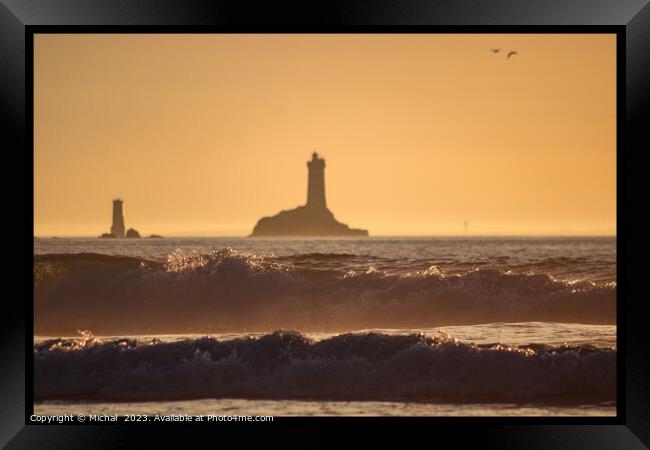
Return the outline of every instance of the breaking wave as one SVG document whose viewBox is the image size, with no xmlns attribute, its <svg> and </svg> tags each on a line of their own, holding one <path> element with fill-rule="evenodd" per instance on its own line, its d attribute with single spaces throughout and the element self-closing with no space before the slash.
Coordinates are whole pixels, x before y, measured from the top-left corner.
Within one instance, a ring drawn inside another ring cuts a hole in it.
<svg viewBox="0 0 650 450">
<path fill-rule="evenodd" d="M 496 344 L 475 345 L 459 342 L 443 333 L 432 338 L 419 334 L 397 336 L 378 333 L 346 334 L 315 342 L 297 332 L 277 331 L 259 338 L 243 338 L 221 341 L 208 337 L 163 343 L 157 340 L 114 339 L 100 340 L 87 333 L 83 339 L 53 339 L 34 346 L 34 396 L 36 400 L 63 399 L 117 401 L 143 401 L 209 398 L 372 400 L 478 402 L 540 402 L 573 404 L 615 401 L 616 371 L 616 350 L 582 346 L 551 346 L 536 344 L 515 347 Z"/>
<path fill-rule="evenodd" d="M 336 260 L 355 255 L 311 254 L 279 258 L 262 257 L 226 249 L 208 255 L 174 251 L 163 261 L 153 261 L 140 258 L 92 254 L 36 255 L 34 263 L 35 297 L 35 333 L 45 335 L 65 335 L 80 329 L 90 329 L 100 334 L 166 333 L 249 331 L 269 331 L 282 328 L 310 331 L 344 331 L 373 328 L 417 328 L 478 323 L 539 321 L 616 324 L 616 283 L 598 284 L 588 281 L 559 280 L 540 273 L 513 273 L 491 268 L 473 269 L 460 273 L 447 273 L 439 265 L 401 274 L 373 267 L 366 270 L 347 270 Z"/>
</svg>

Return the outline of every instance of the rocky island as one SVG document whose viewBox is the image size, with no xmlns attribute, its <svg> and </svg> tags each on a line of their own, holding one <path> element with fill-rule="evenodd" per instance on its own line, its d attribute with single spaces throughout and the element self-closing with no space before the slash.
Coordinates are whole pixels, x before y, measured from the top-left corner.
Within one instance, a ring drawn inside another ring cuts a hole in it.
<svg viewBox="0 0 650 450">
<path fill-rule="evenodd" d="M 338 222 L 331 211 L 326 207 L 324 176 L 325 160 L 321 158 L 314 152 L 311 160 L 307 162 L 308 170 L 308 196 L 306 205 L 290 210 L 282 211 L 274 216 L 261 218 L 254 228 L 251 236 L 256 237 L 292 236 L 303 237 L 330 236 L 346 236 L 363 237 L 368 236 L 368 231 L 363 229 L 354 229 L 345 224 Z"/>
<path fill-rule="evenodd" d="M 127 230 L 125 238 L 141 238 L 141 236 L 139 232 L 133 228 L 131 228 Z"/>
</svg>

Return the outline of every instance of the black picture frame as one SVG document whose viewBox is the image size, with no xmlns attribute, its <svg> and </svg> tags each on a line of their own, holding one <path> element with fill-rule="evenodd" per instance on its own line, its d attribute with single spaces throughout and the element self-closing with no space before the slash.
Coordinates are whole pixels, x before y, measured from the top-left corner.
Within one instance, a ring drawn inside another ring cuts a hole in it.
<svg viewBox="0 0 650 450">
<path fill-rule="evenodd" d="M 639 250 L 642 218 L 631 197 L 645 178 L 639 156 L 650 148 L 647 125 L 650 90 L 650 6 L 647 0 L 411 0 L 344 1 L 308 2 L 290 6 L 270 2 L 253 6 L 244 2 L 181 0 L 0 0 L 0 88 L 5 142 L 12 142 L 10 162 L 5 161 L 5 172 L 21 178 L 4 191 L 13 194 L 19 190 L 26 195 L 12 195 L 8 205 L 20 219 L 20 232 L 13 231 L 21 256 L 11 283 L 16 286 L 15 295 L 7 296 L 4 316 L 0 378 L 0 444 L 12 448 L 119 448 L 136 446 L 135 440 L 146 438 L 153 432 L 169 445 L 186 446 L 189 438 L 203 432 L 211 439 L 222 439 L 225 432 L 234 432 L 243 438 L 266 432 L 281 432 L 299 444 L 301 439 L 310 439 L 314 446 L 336 438 L 339 428 L 372 438 L 389 439 L 398 428 L 407 433 L 425 432 L 437 446 L 446 438 L 461 446 L 469 444 L 502 448 L 637 449 L 650 445 L 650 388 L 648 384 L 648 353 L 644 332 L 647 320 L 643 312 L 643 286 L 643 267 L 631 262 Z M 425 418 L 327 419 L 278 418 L 275 422 L 258 425 L 236 423 L 200 427 L 186 424 L 150 425 L 104 424 L 38 425 L 29 423 L 31 397 L 33 261 L 23 255 L 33 249 L 33 153 L 32 114 L 33 34 L 41 32 L 131 32 L 135 33 L 190 32 L 511 32 L 561 33 L 594 32 L 617 34 L 617 136 L 618 388 L 618 413 L 616 418 Z"/>
</svg>

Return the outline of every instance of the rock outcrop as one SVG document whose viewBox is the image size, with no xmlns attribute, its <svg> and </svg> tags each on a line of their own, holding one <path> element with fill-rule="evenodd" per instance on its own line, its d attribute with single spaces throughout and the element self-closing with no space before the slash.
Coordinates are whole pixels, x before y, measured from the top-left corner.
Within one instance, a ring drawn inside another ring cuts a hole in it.
<svg viewBox="0 0 650 450">
<path fill-rule="evenodd" d="M 129 228 L 126 233 L 126 238 L 141 238 L 141 237 L 140 233 L 136 230 L 132 228 Z"/>
</svg>

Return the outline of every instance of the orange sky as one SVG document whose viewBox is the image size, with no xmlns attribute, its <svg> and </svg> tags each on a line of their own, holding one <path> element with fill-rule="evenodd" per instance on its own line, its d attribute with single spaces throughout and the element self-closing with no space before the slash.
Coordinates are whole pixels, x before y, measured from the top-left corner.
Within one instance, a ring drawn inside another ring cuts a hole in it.
<svg viewBox="0 0 650 450">
<path fill-rule="evenodd" d="M 326 159 L 327 203 L 337 219 L 353 227 L 369 229 L 371 235 L 464 235 L 463 221 L 469 220 L 468 235 L 569 234 L 616 234 L 615 35 L 100 35 L 36 35 L 34 48 L 35 208 L 35 235 L 98 235 L 109 230 L 113 197 L 124 197 L 125 223 L 144 234 L 183 235 L 248 235 L 260 217 L 305 204 L 307 184 L 306 162 L 314 148 Z M 513 49 L 520 53 L 509 59 L 503 53 Z"/>
</svg>

